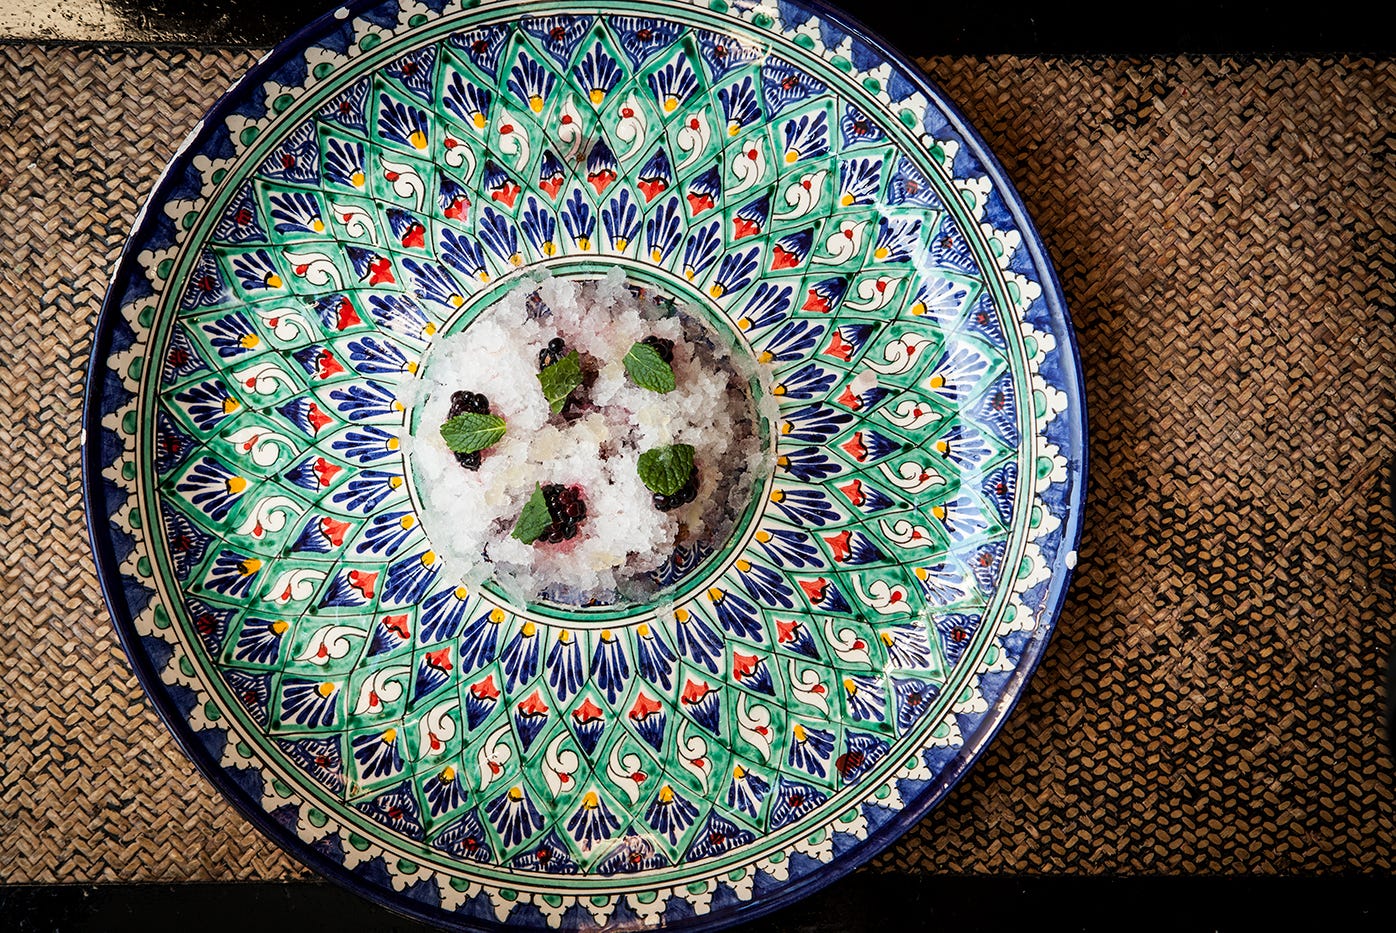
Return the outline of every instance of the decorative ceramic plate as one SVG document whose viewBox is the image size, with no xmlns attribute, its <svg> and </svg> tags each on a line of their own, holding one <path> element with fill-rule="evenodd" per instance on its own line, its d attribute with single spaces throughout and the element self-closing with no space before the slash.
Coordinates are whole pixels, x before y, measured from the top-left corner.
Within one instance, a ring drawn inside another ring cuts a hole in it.
<svg viewBox="0 0 1396 933">
<path fill-rule="evenodd" d="M 267 56 L 195 127 L 136 222 L 99 321 L 88 389 L 84 462 L 89 519 L 104 591 L 129 658 L 162 716 L 203 773 L 260 829 L 315 870 L 403 913 L 457 927 L 719 926 L 762 913 L 834 880 L 885 847 L 944 796 L 1000 726 L 1043 652 L 1074 563 L 1084 476 L 1083 401 L 1072 333 L 1048 259 L 1016 195 L 982 142 L 914 67 L 831 10 L 805 2 L 472 0 L 457 5 L 387 1 L 337 9 Z M 771 466 L 725 541 L 677 546 L 655 573 L 652 598 L 577 606 L 516 598 L 437 556 L 451 528 L 423 508 L 408 444 L 419 362 L 441 336 L 463 331 L 509 284 L 544 268 L 563 278 L 592 278 L 618 267 L 635 286 L 675 297 L 752 366 Z"/>
</svg>

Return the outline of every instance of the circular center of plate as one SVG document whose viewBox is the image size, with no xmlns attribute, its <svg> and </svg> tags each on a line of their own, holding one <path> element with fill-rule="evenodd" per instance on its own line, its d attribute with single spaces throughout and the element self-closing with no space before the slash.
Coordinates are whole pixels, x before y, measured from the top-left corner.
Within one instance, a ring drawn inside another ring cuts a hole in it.
<svg viewBox="0 0 1396 933">
<path fill-rule="evenodd" d="M 561 260 L 542 273 L 503 278 L 464 304 L 436 335 L 408 393 L 408 482 L 417 517 L 445 572 L 516 611 L 597 628 L 655 616 L 718 573 L 749 536 L 774 469 L 772 420 L 762 415 L 760 366 L 727 316 L 671 277 L 589 261 Z M 469 407 L 471 420 L 502 434 L 479 451 L 455 451 L 446 440 L 442 425 Z M 645 465 L 682 447 L 694 458 L 689 480 L 676 492 Z M 648 387 L 634 347 L 661 346 L 674 386 Z M 576 363 L 575 383 L 562 398 L 551 398 L 555 373 Z"/>
</svg>

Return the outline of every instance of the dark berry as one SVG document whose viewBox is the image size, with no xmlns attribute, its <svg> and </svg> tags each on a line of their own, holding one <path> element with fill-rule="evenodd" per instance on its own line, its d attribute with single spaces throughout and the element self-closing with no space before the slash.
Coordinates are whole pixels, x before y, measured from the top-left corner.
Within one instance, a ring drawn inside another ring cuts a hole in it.
<svg viewBox="0 0 1396 933">
<path fill-rule="evenodd" d="M 652 335 L 645 338 L 640 342 L 646 345 L 652 347 L 666 364 L 672 364 L 673 358 L 673 341 Z"/>
<path fill-rule="evenodd" d="M 699 479 L 696 467 L 694 468 L 685 484 L 672 495 L 665 495 L 658 493 L 652 494 L 652 502 L 655 508 L 663 512 L 667 512 L 696 500 Z"/>
<path fill-rule="evenodd" d="M 479 451 L 473 452 L 455 452 L 454 455 L 457 462 L 466 469 L 473 471 L 477 471 L 481 463 L 481 455 Z"/>
<path fill-rule="evenodd" d="M 551 543 L 556 543 L 576 537 L 578 528 L 586 513 L 585 506 L 580 497 L 580 489 L 576 486 L 564 486 L 560 484 L 547 484 L 542 487 L 542 493 L 552 522 L 537 539 Z"/>
<path fill-rule="evenodd" d="M 545 348 L 539 351 L 539 369 L 541 370 L 561 359 L 567 352 L 566 342 L 560 337 L 553 337 Z"/>
</svg>

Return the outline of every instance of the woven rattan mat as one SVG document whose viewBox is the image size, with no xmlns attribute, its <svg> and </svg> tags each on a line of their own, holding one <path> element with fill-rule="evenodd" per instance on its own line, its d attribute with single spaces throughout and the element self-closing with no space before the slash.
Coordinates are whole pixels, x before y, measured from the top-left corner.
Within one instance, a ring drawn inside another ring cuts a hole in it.
<svg viewBox="0 0 1396 933">
<path fill-rule="evenodd" d="M 1393 516 L 1387 491 L 1392 460 L 1396 201 L 1396 65 L 1346 61 L 1253 63 L 1225 60 L 1077 61 L 997 58 L 928 61 L 925 65 L 1004 161 L 1055 257 L 1079 334 L 1090 404 L 1092 481 L 1077 580 L 1045 661 L 1000 737 L 943 806 L 871 867 L 967 873 L 1325 873 L 1394 869 L 1396 773 L 1381 727 L 1382 671 L 1393 632 Z M 91 330 L 107 277 L 138 206 L 177 142 L 253 55 L 0 46 L 0 314 L 0 472 L 8 481 L 0 523 L 0 879 L 12 882 L 286 878 L 306 874 L 223 803 L 181 755 L 143 697 L 109 627 L 84 539 L 78 469 L 80 404 Z"/>
</svg>

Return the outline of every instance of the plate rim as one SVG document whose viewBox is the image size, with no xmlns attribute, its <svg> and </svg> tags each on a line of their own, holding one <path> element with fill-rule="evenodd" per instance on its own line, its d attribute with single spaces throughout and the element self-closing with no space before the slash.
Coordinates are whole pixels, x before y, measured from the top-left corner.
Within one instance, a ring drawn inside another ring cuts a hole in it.
<svg viewBox="0 0 1396 933">
<path fill-rule="evenodd" d="M 330 881 L 398 915 L 443 929 L 497 932 L 507 925 L 484 923 L 367 882 L 301 840 L 250 797 L 198 741 L 141 644 L 123 587 L 108 516 L 100 518 L 96 509 L 107 509 L 102 460 L 103 410 L 113 340 L 121 315 L 122 293 L 137 261 L 136 246 L 148 237 L 158 215 L 151 209 L 166 202 L 191 151 L 217 131 L 248 89 L 261 85 L 289 58 L 301 54 L 318 34 L 389 0 L 346 0 L 306 22 L 268 50 L 222 93 L 176 146 L 140 204 L 110 278 L 93 327 L 81 416 L 80 480 L 86 530 L 101 594 L 119 642 L 145 697 L 183 754 L 236 812 L 296 861 Z M 695 915 L 668 925 L 667 929 L 717 931 L 770 914 L 838 881 L 888 848 L 936 808 L 977 763 L 1008 720 L 1041 663 L 1055 633 L 1075 572 L 1089 483 L 1088 414 L 1083 371 L 1076 332 L 1056 268 L 1019 191 L 979 131 L 923 68 L 886 38 L 863 25 L 855 16 L 822 0 L 792 0 L 798 6 L 875 49 L 941 112 L 978 162 L 1012 218 L 1038 274 L 1053 333 L 1065 342 L 1059 346 L 1061 389 L 1066 396 L 1065 430 L 1068 488 L 1061 543 L 1050 567 L 1052 574 L 1038 624 L 1023 648 L 1019 663 L 975 731 L 933 783 L 853 847 L 768 896 L 744 900 L 720 914 Z"/>
</svg>

